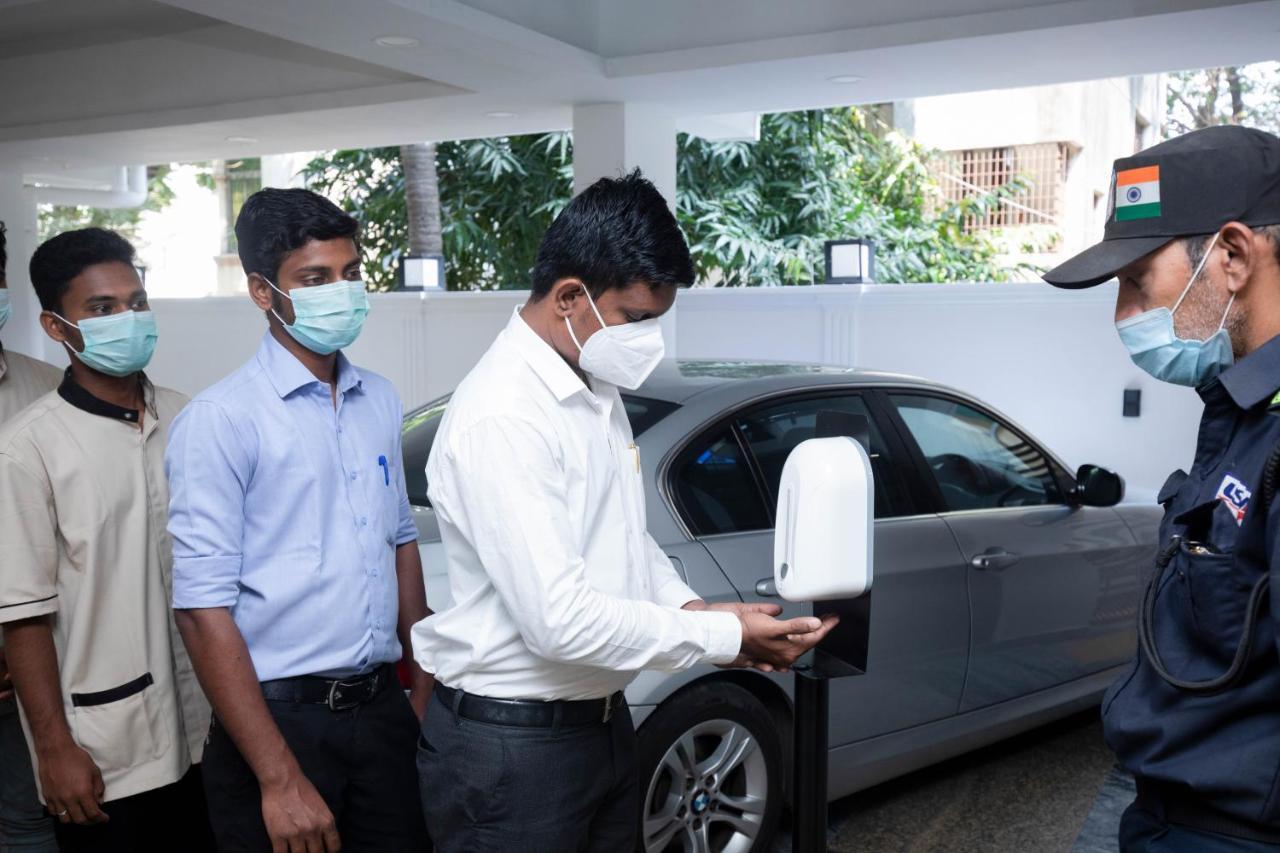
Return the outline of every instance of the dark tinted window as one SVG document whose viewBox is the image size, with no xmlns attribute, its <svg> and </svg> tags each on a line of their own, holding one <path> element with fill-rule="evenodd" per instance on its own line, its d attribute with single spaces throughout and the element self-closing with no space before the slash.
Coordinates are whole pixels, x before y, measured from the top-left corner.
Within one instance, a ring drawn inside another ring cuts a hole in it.
<svg viewBox="0 0 1280 853">
<path fill-rule="evenodd" d="M 622 399 L 634 437 L 638 437 L 679 407 L 676 403 L 631 395 L 622 395 Z"/>
<path fill-rule="evenodd" d="M 406 415 L 402 427 L 402 453 L 408 498 L 410 503 L 419 506 L 429 506 L 425 467 L 448 401 L 446 396 Z"/>
<path fill-rule="evenodd" d="M 752 471 L 731 428 L 726 426 L 699 440 L 683 452 L 674 465 L 674 495 L 689 529 L 696 535 L 708 535 L 769 528 L 770 522 L 766 506 L 756 486 Z"/>
<path fill-rule="evenodd" d="M 402 450 L 408 498 L 411 504 L 419 506 L 429 506 L 425 467 L 449 398 L 445 396 L 405 416 L 402 428 Z M 637 437 L 677 408 L 677 404 L 649 398 L 627 395 L 622 398 L 633 433 Z"/>
<path fill-rule="evenodd" d="M 907 395 L 890 395 L 899 413 L 925 457 L 942 494 L 946 508 L 951 511 L 1044 505 L 1063 502 L 1063 498 L 1052 469 L 1045 455 L 1007 425 L 961 402 L 939 397 Z"/>
<path fill-rule="evenodd" d="M 905 514 L 907 505 L 900 481 L 880 432 L 863 398 L 855 394 L 832 397 L 794 399 L 768 404 L 749 411 L 739 417 L 738 424 L 759 466 L 769 493 L 769 501 L 775 500 L 784 464 L 792 451 L 799 443 L 817 436 L 819 423 L 825 417 L 835 417 L 845 424 L 860 423 L 865 431 L 859 438 L 867 440 L 875 483 L 875 516 L 881 518 Z"/>
</svg>

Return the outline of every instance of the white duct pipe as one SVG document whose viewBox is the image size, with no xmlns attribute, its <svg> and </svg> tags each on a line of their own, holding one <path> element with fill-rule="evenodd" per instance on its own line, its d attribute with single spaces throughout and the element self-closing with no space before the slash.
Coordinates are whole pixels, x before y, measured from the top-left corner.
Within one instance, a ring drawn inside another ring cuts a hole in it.
<svg viewBox="0 0 1280 853">
<path fill-rule="evenodd" d="M 37 203 L 114 209 L 139 207 L 146 202 L 148 195 L 147 166 L 139 165 L 119 168 L 111 186 L 105 189 L 89 188 L 71 188 L 36 185 L 34 190 Z"/>
</svg>

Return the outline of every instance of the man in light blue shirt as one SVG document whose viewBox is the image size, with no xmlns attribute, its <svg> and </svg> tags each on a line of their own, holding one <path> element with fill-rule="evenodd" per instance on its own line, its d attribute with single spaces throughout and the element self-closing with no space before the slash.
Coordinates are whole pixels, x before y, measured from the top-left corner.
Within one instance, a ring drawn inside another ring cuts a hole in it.
<svg viewBox="0 0 1280 853">
<path fill-rule="evenodd" d="M 414 851 L 426 849 L 414 761 L 417 725 L 430 692 L 430 678 L 414 663 L 411 695 L 406 699 L 394 676 L 412 625 L 428 614 L 416 537 L 401 466 L 401 402 L 388 380 L 352 365 L 340 351 L 357 337 L 369 304 L 361 281 L 356 221 L 310 191 L 265 189 L 246 200 L 235 228 L 252 299 L 265 313 L 269 328 L 255 356 L 239 370 L 196 397 L 174 424 L 166 460 L 171 492 L 169 527 L 174 543 L 173 594 L 178 623 L 216 716 L 204 757 L 211 820 L 222 851 L 284 849 Z"/>
</svg>

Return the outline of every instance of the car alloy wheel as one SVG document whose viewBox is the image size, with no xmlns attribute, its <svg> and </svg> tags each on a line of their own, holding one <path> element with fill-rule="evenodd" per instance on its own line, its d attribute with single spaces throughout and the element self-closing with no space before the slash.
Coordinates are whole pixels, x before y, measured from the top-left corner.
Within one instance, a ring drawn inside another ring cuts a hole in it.
<svg viewBox="0 0 1280 853">
<path fill-rule="evenodd" d="M 746 726 L 727 719 L 711 719 L 692 726 L 669 747 L 650 779 L 644 803 L 643 842 L 646 853 L 681 851 L 685 853 L 743 853 L 752 849 L 763 825 L 768 796 L 768 766 L 759 745 Z"/>
</svg>

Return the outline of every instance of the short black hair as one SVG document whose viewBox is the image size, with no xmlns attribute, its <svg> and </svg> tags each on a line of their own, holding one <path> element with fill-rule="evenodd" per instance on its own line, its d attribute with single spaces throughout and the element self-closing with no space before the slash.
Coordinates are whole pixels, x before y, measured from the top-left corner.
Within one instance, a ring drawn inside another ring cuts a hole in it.
<svg viewBox="0 0 1280 853">
<path fill-rule="evenodd" d="M 124 238 L 114 231 L 95 227 L 65 232 L 47 240 L 37 248 L 30 261 L 29 274 L 43 310 L 61 312 L 61 300 L 71 281 L 89 267 L 101 263 L 120 262 L 133 267 L 135 258 L 135 248 Z"/>
<path fill-rule="evenodd" d="M 4 222 L 0 220 L 0 281 L 6 280 L 7 258 L 7 250 L 6 227 Z"/>
<path fill-rule="evenodd" d="M 623 288 L 641 281 L 651 286 L 692 284 L 695 273 L 688 246 L 672 212 L 658 189 L 636 169 L 624 177 L 599 179 L 569 203 L 549 227 L 540 244 L 532 276 L 532 291 L 535 299 L 547 295 L 556 281 L 568 277 L 579 278 L 594 297 L 612 288 Z"/>
<path fill-rule="evenodd" d="M 235 224 L 238 254 L 245 274 L 257 273 L 276 283 L 280 265 L 286 255 L 313 240 L 324 241 L 341 238 L 350 238 L 358 244 L 359 224 L 355 219 L 325 197 L 309 190 L 298 188 L 266 188 L 252 194 L 243 204 Z"/>
</svg>

